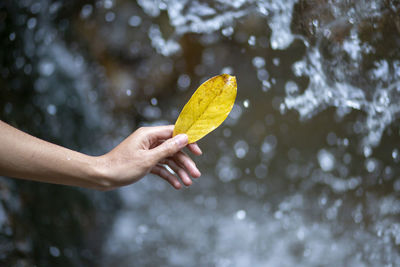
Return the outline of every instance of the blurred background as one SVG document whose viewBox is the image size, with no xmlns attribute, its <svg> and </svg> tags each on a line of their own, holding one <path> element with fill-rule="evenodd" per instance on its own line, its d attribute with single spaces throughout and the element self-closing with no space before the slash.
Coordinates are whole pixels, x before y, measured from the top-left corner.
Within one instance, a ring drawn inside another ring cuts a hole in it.
<svg viewBox="0 0 400 267">
<path fill-rule="evenodd" d="M 162 180 L 150 175 L 136 184 L 105 193 L 82 189 L 0 178 L 0 262 L 2 266 L 341 266 L 400 266 L 400 122 L 400 5 L 398 1 L 363 0 L 351 1 L 329 0 L 214 0 L 99 0 L 95 1 L 1 0 L 0 5 L 0 119 L 40 138 L 92 155 L 99 155 L 108 151 L 138 127 L 145 125 L 173 124 L 183 106 L 197 87 L 209 77 L 224 73 L 236 75 L 238 84 L 238 94 L 235 106 L 223 125 L 199 142 L 205 155 L 195 159 L 203 175 L 189 188 L 177 192 Z"/>
</svg>

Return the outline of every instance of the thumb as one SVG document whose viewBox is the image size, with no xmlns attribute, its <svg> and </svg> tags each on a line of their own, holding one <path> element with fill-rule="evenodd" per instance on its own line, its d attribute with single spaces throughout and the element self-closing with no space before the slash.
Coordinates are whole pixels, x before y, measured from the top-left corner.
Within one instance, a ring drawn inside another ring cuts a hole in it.
<svg viewBox="0 0 400 267">
<path fill-rule="evenodd" d="M 172 156 L 183 148 L 188 144 L 188 136 L 185 134 L 180 134 L 170 139 L 169 139 L 163 143 L 156 147 L 151 150 L 153 155 L 152 156 L 152 157 L 156 163 L 163 159 Z"/>
</svg>

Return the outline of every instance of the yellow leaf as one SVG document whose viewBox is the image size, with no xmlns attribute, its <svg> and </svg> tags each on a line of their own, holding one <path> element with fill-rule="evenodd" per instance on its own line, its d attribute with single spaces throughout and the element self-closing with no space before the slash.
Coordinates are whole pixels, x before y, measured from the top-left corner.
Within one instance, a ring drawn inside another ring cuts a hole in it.
<svg viewBox="0 0 400 267">
<path fill-rule="evenodd" d="M 203 137 L 218 127 L 226 118 L 230 112 L 234 104 L 237 92 L 237 87 L 236 78 L 227 74 L 223 74 L 211 78 L 203 83 L 195 92 L 184 107 L 175 124 L 173 136 L 184 133 L 188 135 L 189 143 L 195 142 Z"/>
</svg>

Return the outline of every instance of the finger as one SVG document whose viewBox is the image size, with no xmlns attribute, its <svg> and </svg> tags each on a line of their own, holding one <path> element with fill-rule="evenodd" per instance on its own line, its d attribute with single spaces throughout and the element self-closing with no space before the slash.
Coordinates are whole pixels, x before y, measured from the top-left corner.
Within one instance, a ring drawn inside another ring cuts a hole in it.
<svg viewBox="0 0 400 267">
<path fill-rule="evenodd" d="M 186 170 L 193 178 L 197 178 L 201 176 L 201 174 L 193 160 L 185 153 L 181 151 L 180 151 L 175 154 L 174 154 L 173 158 L 175 162 Z"/>
<path fill-rule="evenodd" d="M 195 155 L 202 155 L 202 152 L 200 148 L 197 143 L 192 143 L 188 145 L 187 144 L 187 148 Z"/>
<path fill-rule="evenodd" d="M 164 126 L 160 126 L 148 127 L 144 127 L 143 129 L 146 133 L 151 142 L 152 143 L 157 142 L 160 140 L 166 140 L 171 138 L 173 134 L 174 125 L 168 125 Z"/>
<path fill-rule="evenodd" d="M 188 141 L 188 136 L 185 134 L 180 134 L 176 136 L 167 140 L 158 146 L 148 151 L 151 153 L 151 160 L 152 158 L 154 165 L 158 162 L 175 154 L 187 145 Z"/>
<path fill-rule="evenodd" d="M 186 146 L 193 154 L 197 156 L 202 155 L 202 151 L 197 143 L 191 143 Z M 163 143 L 166 140 L 158 140 L 154 143 L 153 143 L 151 148 L 153 148 Z"/>
<path fill-rule="evenodd" d="M 186 171 L 181 167 L 171 158 L 161 161 L 163 162 L 160 163 L 166 164 L 179 176 L 184 184 L 184 185 L 189 186 L 192 184 L 192 181 Z"/>
<path fill-rule="evenodd" d="M 158 165 L 157 165 L 153 167 L 150 172 L 162 178 L 172 185 L 177 190 L 181 188 L 181 185 L 176 176 L 175 176 L 163 167 Z"/>
</svg>

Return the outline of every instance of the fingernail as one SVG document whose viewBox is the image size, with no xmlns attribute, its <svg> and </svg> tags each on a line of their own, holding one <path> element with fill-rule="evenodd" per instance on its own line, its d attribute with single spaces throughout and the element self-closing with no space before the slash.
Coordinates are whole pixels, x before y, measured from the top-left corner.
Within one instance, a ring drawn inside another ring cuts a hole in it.
<svg viewBox="0 0 400 267">
<path fill-rule="evenodd" d="M 192 165 L 193 173 L 193 177 L 196 178 L 201 176 L 201 174 L 195 163 L 190 162 L 191 167 Z"/>
<path fill-rule="evenodd" d="M 175 137 L 175 142 L 180 146 L 185 146 L 188 142 L 188 136 L 185 134 L 180 134 L 176 136 Z"/>
</svg>

